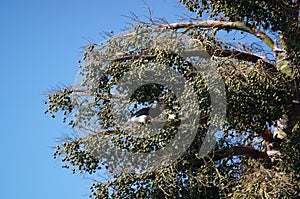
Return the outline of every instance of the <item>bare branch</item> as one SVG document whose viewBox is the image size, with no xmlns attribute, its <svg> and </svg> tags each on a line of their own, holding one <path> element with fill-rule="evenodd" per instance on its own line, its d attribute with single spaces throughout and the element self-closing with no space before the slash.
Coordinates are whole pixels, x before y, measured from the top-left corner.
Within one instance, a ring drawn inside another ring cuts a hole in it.
<svg viewBox="0 0 300 199">
<path fill-rule="evenodd" d="M 225 158 L 229 158 L 235 156 L 244 156 L 256 159 L 267 163 L 271 161 L 267 153 L 259 151 L 255 149 L 250 147 L 240 146 L 234 146 L 234 147 L 217 150 L 210 153 L 207 158 L 197 159 L 196 158 L 190 161 L 186 161 L 189 162 L 183 166 L 186 167 L 198 168 L 202 165 L 208 160 L 216 161 L 221 160 Z"/>
<path fill-rule="evenodd" d="M 265 142 L 272 142 L 273 140 L 273 135 L 270 130 L 266 128 L 265 130 L 257 132 L 263 139 Z"/>
<path fill-rule="evenodd" d="M 227 157 L 237 156 L 242 155 L 256 159 L 260 159 L 267 160 L 269 159 L 269 156 L 264 152 L 259 151 L 253 148 L 242 146 L 237 146 L 230 148 L 226 149 L 222 149 L 214 152 L 213 156 L 213 160 L 220 160 Z"/>
<path fill-rule="evenodd" d="M 270 66 L 274 67 L 274 66 L 266 57 L 262 56 L 249 52 L 239 50 L 235 49 L 229 50 L 225 49 L 218 49 L 214 51 L 214 55 L 216 56 L 223 57 L 227 57 L 232 56 L 237 59 L 241 60 L 254 62 L 254 63 L 258 61 L 258 60 L 262 60 L 267 64 Z"/>
<path fill-rule="evenodd" d="M 157 56 L 155 55 L 132 55 L 128 54 L 130 55 L 126 55 L 124 56 L 118 57 L 112 60 L 113 61 L 122 61 L 131 60 L 131 59 L 133 60 L 141 58 L 146 59 L 153 59 Z"/>
<path fill-rule="evenodd" d="M 247 27 L 244 23 L 238 22 L 217 21 L 213 20 L 206 20 L 208 21 L 194 22 L 182 22 L 167 24 L 160 24 L 159 27 L 163 27 L 167 29 L 172 29 L 193 28 L 198 28 L 196 27 L 209 28 L 226 29 L 239 30 L 244 31 L 254 35 L 255 36 L 263 41 L 270 49 L 274 49 L 275 42 L 265 33 L 255 28 L 251 28 Z"/>
<path fill-rule="evenodd" d="M 259 60 L 261 60 L 265 62 L 268 68 L 273 68 L 275 67 L 266 57 L 262 56 L 249 52 L 243 51 L 236 49 L 222 49 L 218 47 L 218 49 L 213 48 L 215 47 L 210 46 L 211 48 L 206 52 L 211 56 L 226 57 L 230 57 L 241 60 L 246 61 L 256 62 Z M 146 59 L 155 59 L 156 55 L 126 55 L 124 56 L 115 58 L 111 61 L 121 61 L 132 60 L 141 58 Z M 199 56 L 199 51 L 186 51 L 181 54 L 183 54 L 189 56 Z"/>
</svg>

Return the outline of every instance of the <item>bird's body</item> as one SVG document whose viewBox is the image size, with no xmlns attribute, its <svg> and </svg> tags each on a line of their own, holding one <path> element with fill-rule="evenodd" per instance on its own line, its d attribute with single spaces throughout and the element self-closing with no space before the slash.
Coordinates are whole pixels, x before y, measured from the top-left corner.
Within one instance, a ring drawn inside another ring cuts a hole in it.
<svg viewBox="0 0 300 199">
<path fill-rule="evenodd" d="M 148 122 L 150 118 L 149 115 L 143 115 L 139 116 L 135 116 L 130 119 L 131 122 L 138 123 L 147 123 L 147 120 Z"/>
<path fill-rule="evenodd" d="M 280 149 L 281 149 L 280 145 L 283 139 L 287 137 L 287 135 L 284 131 L 283 128 L 284 130 L 287 126 L 287 118 L 285 117 L 281 118 L 280 118 L 274 122 L 274 127 L 272 140 L 267 142 L 266 145 L 267 153 L 268 155 L 271 159 L 271 161 L 274 161 L 275 155 L 279 155 L 280 153 Z"/>
<path fill-rule="evenodd" d="M 147 123 L 150 119 L 151 118 L 155 118 L 159 116 L 162 112 L 162 110 L 160 106 L 157 106 L 153 107 L 149 107 L 143 108 L 136 112 L 137 113 L 132 114 L 132 118 L 130 120 L 131 122 L 138 123 Z"/>
<path fill-rule="evenodd" d="M 150 109 L 150 107 L 146 107 L 148 108 L 143 108 L 132 115 L 132 118 L 130 120 L 131 122 L 138 123 L 147 123 L 149 121 L 150 117 L 149 113 Z"/>
<path fill-rule="evenodd" d="M 145 107 L 147 108 L 143 108 L 138 111 L 131 116 L 135 117 L 138 117 L 144 115 L 149 115 L 150 107 Z"/>
</svg>

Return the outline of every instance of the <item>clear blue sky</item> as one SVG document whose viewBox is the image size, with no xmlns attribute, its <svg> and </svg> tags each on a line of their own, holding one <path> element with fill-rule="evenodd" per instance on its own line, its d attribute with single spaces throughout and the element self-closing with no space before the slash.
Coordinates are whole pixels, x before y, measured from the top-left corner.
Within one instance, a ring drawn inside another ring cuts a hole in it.
<svg viewBox="0 0 300 199">
<path fill-rule="evenodd" d="M 0 5 L 0 28 L 1 87 L 1 133 L 2 141 L 0 148 L 2 153 L 0 169 L 1 175 L 1 185 L 0 198 L 7 199 L 70 199 L 88 198 L 90 181 L 79 175 L 72 175 L 71 171 L 62 169 L 60 162 L 53 160 L 51 147 L 56 145 L 55 138 L 62 136 L 69 129 L 58 119 L 52 119 L 43 113 L 46 107 L 43 103 L 45 93 L 50 89 L 61 83 L 68 85 L 74 82 L 77 71 L 77 61 L 81 56 L 81 46 L 88 44 L 88 40 L 96 43 L 103 40 L 99 33 L 112 30 L 119 33 L 129 20 L 120 15 L 128 15 L 131 10 L 140 15 L 146 13 L 141 0 L 54 0 L 1 0 Z M 162 16 L 174 21 L 182 10 L 177 8 L 177 0 L 145 0 L 154 10 L 155 16 Z"/>
</svg>

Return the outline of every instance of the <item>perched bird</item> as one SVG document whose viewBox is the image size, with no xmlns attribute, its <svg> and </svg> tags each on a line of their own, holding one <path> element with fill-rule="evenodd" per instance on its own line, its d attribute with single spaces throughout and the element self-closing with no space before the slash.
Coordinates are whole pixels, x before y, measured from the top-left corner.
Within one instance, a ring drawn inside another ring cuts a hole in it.
<svg viewBox="0 0 300 199">
<path fill-rule="evenodd" d="M 143 108 L 132 115 L 132 118 L 130 120 L 131 122 L 138 123 L 144 123 L 144 124 L 148 122 L 150 118 L 149 111 L 150 111 L 150 107 L 146 107 L 148 108 Z"/>
<path fill-rule="evenodd" d="M 158 116 L 162 113 L 162 110 L 160 106 L 156 106 L 152 107 L 149 107 L 143 108 L 138 111 L 131 116 L 133 117 L 129 120 L 132 122 L 137 123 L 144 123 L 144 124 L 148 122 L 152 118 L 154 118 Z"/>
<path fill-rule="evenodd" d="M 274 142 L 278 142 L 279 144 L 286 136 L 287 138 L 287 134 L 284 132 L 283 128 L 284 130 L 287 126 L 287 120 L 286 116 L 282 116 L 284 117 L 278 119 L 278 120 L 275 121 L 274 126 L 273 136 Z"/>
<path fill-rule="evenodd" d="M 286 116 L 282 116 L 284 117 L 277 119 L 279 120 L 274 121 L 272 140 L 267 142 L 266 144 L 267 152 L 268 155 L 271 159 L 271 161 L 274 161 L 275 156 L 280 154 L 280 148 L 281 150 L 280 144 L 285 137 L 286 139 L 287 135 L 283 129 L 285 129 L 287 126 L 287 120 Z"/>
</svg>

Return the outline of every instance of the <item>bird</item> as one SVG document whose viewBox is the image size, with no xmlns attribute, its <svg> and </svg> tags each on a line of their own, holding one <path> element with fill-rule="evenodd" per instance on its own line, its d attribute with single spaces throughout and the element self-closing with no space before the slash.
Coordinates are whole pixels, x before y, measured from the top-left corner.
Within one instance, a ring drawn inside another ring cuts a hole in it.
<svg viewBox="0 0 300 199">
<path fill-rule="evenodd" d="M 145 107 L 147 108 L 143 108 L 136 112 L 137 113 L 132 114 L 132 117 L 130 119 L 131 122 L 136 123 L 143 123 L 143 124 L 147 123 L 150 119 L 149 110 L 150 112 L 150 107 Z"/>
<path fill-rule="evenodd" d="M 274 127 L 273 136 L 274 142 L 276 142 L 280 143 L 283 139 L 287 137 L 287 135 L 284 131 L 283 128 L 284 130 L 287 126 L 287 120 L 286 116 L 282 116 L 284 117 L 280 118 L 274 122 Z"/>
<path fill-rule="evenodd" d="M 149 122 L 151 118 L 154 118 L 158 116 L 162 113 L 162 109 L 161 107 L 156 105 L 157 106 L 151 107 L 146 107 L 141 109 L 135 113 L 134 113 L 130 119 L 131 122 L 136 123 L 140 123 L 145 124 Z"/>
<path fill-rule="evenodd" d="M 283 139 L 285 139 L 287 136 L 283 129 L 285 129 L 287 126 L 287 119 L 284 115 L 284 117 L 277 119 L 279 120 L 274 121 L 273 129 L 273 133 L 272 140 L 267 142 L 266 144 L 267 148 L 266 146 L 268 156 L 270 157 L 272 162 L 273 162 L 276 155 L 280 155 L 280 149 L 281 149 L 280 145 Z"/>
</svg>

